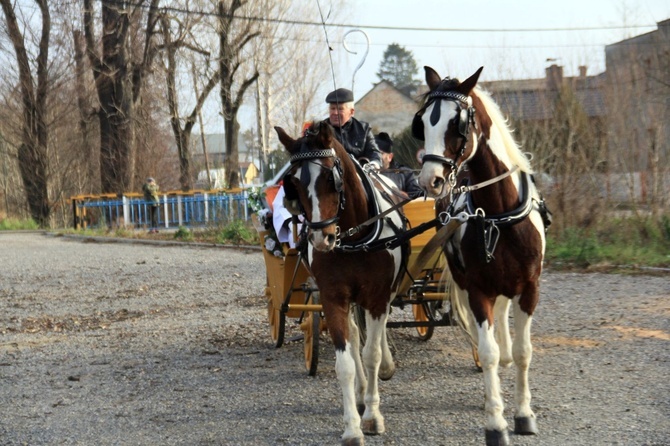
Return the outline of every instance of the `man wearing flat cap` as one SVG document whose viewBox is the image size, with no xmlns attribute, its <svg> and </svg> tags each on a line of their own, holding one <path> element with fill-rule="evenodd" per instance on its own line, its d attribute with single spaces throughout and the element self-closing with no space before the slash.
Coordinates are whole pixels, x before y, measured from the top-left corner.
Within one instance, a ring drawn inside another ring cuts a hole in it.
<svg viewBox="0 0 670 446">
<path fill-rule="evenodd" d="M 354 103 L 353 92 L 345 88 L 340 88 L 327 94 L 326 101 L 329 105 L 329 117 L 326 121 L 334 128 L 336 136 L 347 152 L 351 154 L 357 159 L 364 158 L 368 160 L 371 167 L 381 168 L 382 164 L 381 155 L 376 143 L 369 124 L 354 118 Z"/>
<path fill-rule="evenodd" d="M 423 195 L 423 189 L 419 186 L 417 178 L 413 171 L 408 167 L 401 165 L 394 160 L 394 154 L 392 150 L 393 142 L 390 136 L 385 132 L 381 132 L 374 136 L 382 155 L 382 168 L 381 173 L 393 181 L 400 190 L 406 192 L 409 197 L 413 199 Z"/>
</svg>

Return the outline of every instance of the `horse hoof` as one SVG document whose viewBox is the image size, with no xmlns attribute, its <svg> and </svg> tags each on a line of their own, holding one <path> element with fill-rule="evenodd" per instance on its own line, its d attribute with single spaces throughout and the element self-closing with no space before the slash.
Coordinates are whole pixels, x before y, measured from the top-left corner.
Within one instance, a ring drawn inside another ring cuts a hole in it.
<svg viewBox="0 0 670 446">
<path fill-rule="evenodd" d="M 361 428 L 364 434 L 373 435 L 379 435 L 385 433 L 385 428 L 384 424 L 383 419 L 369 419 L 367 420 L 362 420 L 361 424 Z"/>
<path fill-rule="evenodd" d="M 509 446 L 509 438 L 507 430 L 502 431 L 490 430 L 486 429 L 485 432 L 486 442 L 486 446 Z"/>
<path fill-rule="evenodd" d="M 387 381 L 391 379 L 394 375 L 395 371 L 395 367 L 393 367 L 387 370 L 382 370 L 380 369 L 378 373 L 378 378 L 383 381 Z"/>
<path fill-rule="evenodd" d="M 342 446 L 364 446 L 364 438 L 360 437 L 362 438 L 355 438 L 343 439 L 342 442 Z"/>
<path fill-rule="evenodd" d="M 514 423 L 515 427 L 513 432 L 518 435 L 537 435 L 538 431 L 535 417 L 514 417 Z"/>
<path fill-rule="evenodd" d="M 365 405 L 363 404 L 357 404 L 357 411 L 360 416 L 362 416 L 364 414 L 365 410 Z"/>
</svg>

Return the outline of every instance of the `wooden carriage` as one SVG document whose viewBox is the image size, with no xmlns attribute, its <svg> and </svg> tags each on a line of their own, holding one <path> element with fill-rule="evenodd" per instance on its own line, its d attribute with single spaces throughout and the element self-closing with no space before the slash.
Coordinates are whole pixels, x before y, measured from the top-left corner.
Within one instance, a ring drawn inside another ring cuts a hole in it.
<svg viewBox="0 0 670 446">
<path fill-rule="evenodd" d="M 264 240 L 269 231 L 255 218 L 254 223 L 260 237 L 266 268 L 267 283 L 265 293 L 267 300 L 267 312 L 271 338 L 276 347 L 280 347 L 285 343 L 286 318 L 297 318 L 304 342 L 305 366 L 310 376 L 316 375 L 318 363 L 319 334 L 327 329 L 327 323 L 322 316 L 318 290 L 298 250 L 283 244 L 281 248 L 283 256 L 276 256 L 266 248 Z M 435 243 L 436 228 L 432 228 L 411 238 L 411 251 L 406 271 L 392 306 L 404 307 L 411 304 L 413 320 L 390 320 L 387 324 L 388 328 L 405 327 L 414 327 L 421 341 L 430 339 L 436 326 L 451 325 L 451 317 L 442 315 L 447 311 L 447 293 L 440 279 L 446 264 L 439 243 Z M 435 218 L 434 200 L 420 198 L 407 203 L 403 208 L 412 228 Z M 364 327 L 363 311 L 357 308 L 353 309 L 358 324 Z M 268 200 L 271 204 L 277 186 L 272 186 L 266 192 Z"/>
</svg>

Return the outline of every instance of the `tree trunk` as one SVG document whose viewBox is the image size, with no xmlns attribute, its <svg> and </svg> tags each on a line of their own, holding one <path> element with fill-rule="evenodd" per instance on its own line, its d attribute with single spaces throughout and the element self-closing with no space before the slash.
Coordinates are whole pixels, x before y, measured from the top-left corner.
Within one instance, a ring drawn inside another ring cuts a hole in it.
<svg viewBox="0 0 670 446">
<path fill-rule="evenodd" d="M 253 32 L 250 24 L 235 16 L 236 11 L 244 5 L 247 1 L 234 0 L 228 8 L 223 0 L 219 0 L 218 6 L 219 60 L 221 89 L 220 93 L 225 135 L 226 149 L 224 165 L 226 172 L 226 179 L 228 188 L 235 188 L 240 186 L 238 139 L 239 124 L 237 120 L 237 115 L 246 91 L 258 78 L 259 74 L 257 70 L 251 77 L 241 80 L 235 79 L 240 67 L 238 57 L 245 45 L 261 34 L 257 32 Z M 242 33 L 233 38 L 231 32 L 237 20 Z M 233 84 L 239 85 L 237 92 L 233 92 Z"/>
<path fill-rule="evenodd" d="M 48 62 L 49 41 L 51 28 L 50 15 L 46 0 L 36 0 L 42 15 L 42 25 L 38 56 L 37 55 L 36 82 L 33 77 L 24 41 L 11 0 L 0 0 L 7 24 L 7 32 L 15 49 L 23 111 L 21 144 L 18 150 L 18 161 L 28 205 L 32 218 L 43 228 L 48 227 L 51 211 L 48 195 L 47 181 L 48 177 L 48 159 L 47 155 L 48 133 L 46 121 L 47 112 Z"/>
<path fill-rule="evenodd" d="M 231 119 L 225 119 L 224 122 L 225 140 L 226 146 L 226 155 L 224 165 L 227 187 L 232 188 L 240 187 L 241 183 L 240 173 L 239 158 L 238 141 L 239 125 L 236 114 L 232 115 Z"/>
<path fill-rule="evenodd" d="M 129 33 L 132 26 L 130 22 L 132 14 L 129 2 L 118 0 L 102 0 L 102 54 L 99 58 L 93 30 L 93 8 L 91 0 L 84 0 L 84 28 L 88 56 L 93 70 L 100 107 L 98 113 L 100 124 L 100 168 L 102 192 L 122 194 L 126 191 L 133 189 L 135 157 L 134 140 L 134 124 L 135 108 L 139 105 L 144 77 L 151 65 L 156 49 L 152 42 L 156 21 L 158 0 L 150 0 L 147 16 L 147 23 L 144 29 L 144 51 L 135 51 L 138 45 L 132 45 L 133 41 L 129 41 Z M 141 60 L 134 63 L 128 50 L 141 54 Z"/>
</svg>

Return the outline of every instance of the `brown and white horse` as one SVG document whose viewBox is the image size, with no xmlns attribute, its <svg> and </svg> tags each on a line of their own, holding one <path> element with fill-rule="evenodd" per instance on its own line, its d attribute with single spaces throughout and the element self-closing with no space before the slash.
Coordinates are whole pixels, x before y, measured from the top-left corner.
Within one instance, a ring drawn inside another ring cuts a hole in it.
<svg viewBox="0 0 670 446">
<path fill-rule="evenodd" d="M 476 86 L 482 68 L 462 83 L 455 79 L 442 79 L 431 67 L 425 67 L 425 77 L 429 90 L 424 107 L 416 114 L 412 127 L 414 136 L 425 141 L 425 152 L 419 183 L 431 197 L 440 197 L 437 213 L 446 216 L 465 215 L 466 221 L 445 246 L 449 269 L 454 281 L 454 307 L 463 311 L 461 319 L 476 344 L 484 376 L 485 394 L 485 431 L 487 445 L 508 444 L 507 423 L 504 417 L 498 369 L 499 364 L 505 367 L 514 362 L 517 368 L 515 388 L 515 433 L 523 435 L 537 434 L 535 416 L 530 406 L 531 395 L 528 382 L 528 373 L 532 355 L 530 332 L 532 317 L 539 300 L 539 283 L 545 247 L 546 207 L 534 185 L 530 163 L 515 142 L 500 110 L 488 94 Z M 513 303 L 514 327 L 514 342 L 510 337 L 508 323 L 509 303 Z"/>
<path fill-rule="evenodd" d="M 402 248 L 388 249 L 368 249 L 376 240 L 392 236 L 403 228 L 403 222 L 399 213 L 394 211 L 370 226 L 364 226 L 359 233 L 357 227 L 392 206 L 382 198 L 376 188 L 365 185 L 365 174 L 336 139 L 332 128 L 325 122 L 315 122 L 305 132 L 305 136 L 296 140 L 287 135 L 281 127 L 275 127 L 280 140 L 291 156 L 291 167 L 284 179 L 285 205 L 289 211 L 302 213 L 308 228 L 308 261 L 319 290 L 323 312 L 336 352 L 336 373 L 342 389 L 345 429 L 341 441 L 346 445 L 363 445 L 365 434 L 381 434 L 385 430 L 383 417 L 379 409 L 378 376 L 388 380 L 393 374 L 395 368 L 386 337 L 386 324 L 391 302 L 394 297 L 402 262 Z M 361 361 L 359 332 L 349 308 L 353 302 L 365 310 L 367 336 Z"/>
</svg>

